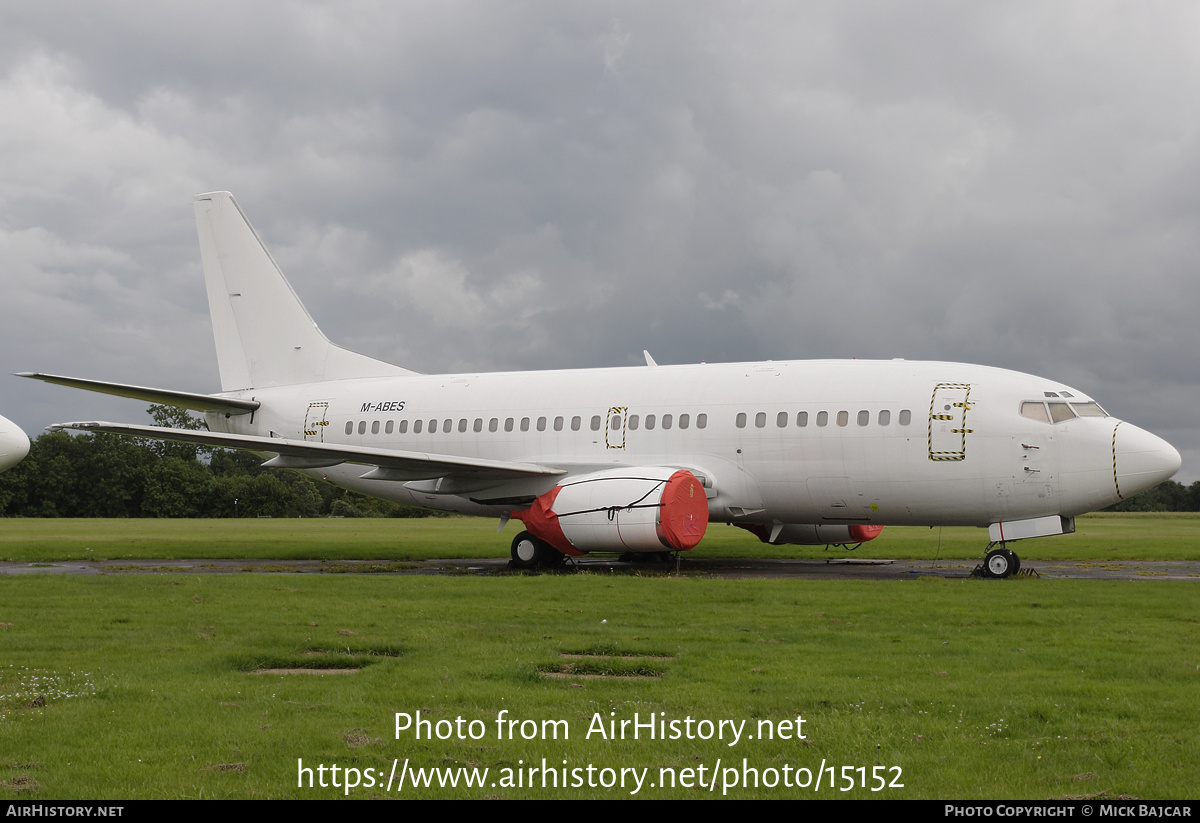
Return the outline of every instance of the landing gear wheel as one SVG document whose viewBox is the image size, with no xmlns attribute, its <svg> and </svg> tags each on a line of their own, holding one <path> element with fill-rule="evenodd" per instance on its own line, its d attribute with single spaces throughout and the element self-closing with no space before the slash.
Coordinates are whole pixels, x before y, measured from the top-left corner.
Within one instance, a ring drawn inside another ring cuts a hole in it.
<svg viewBox="0 0 1200 823">
<path fill-rule="evenodd" d="M 562 564 L 565 556 L 545 542 L 537 538 L 527 531 L 523 531 L 514 538 L 511 545 L 511 566 L 520 569 L 533 569 L 539 567 L 556 567 Z"/>
<path fill-rule="evenodd" d="M 986 575 L 993 578 L 1006 578 L 1016 573 L 1020 567 L 1020 561 L 1015 553 L 1005 548 L 998 548 L 988 552 L 985 558 L 984 567 Z"/>
<path fill-rule="evenodd" d="M 511 546 L 511 565 L 516 568 L 535 568 L 538 552 L 537 539 L 527 532 L 522 532 L 513 539 Z"/>
</svg>

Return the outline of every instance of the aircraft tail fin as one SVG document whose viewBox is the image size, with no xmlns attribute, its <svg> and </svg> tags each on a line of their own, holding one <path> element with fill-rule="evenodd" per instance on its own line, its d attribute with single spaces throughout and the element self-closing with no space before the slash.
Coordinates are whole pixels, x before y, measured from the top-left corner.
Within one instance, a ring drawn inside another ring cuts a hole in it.
<svg viewBox="0 0 1200 823">
<path fill-rule="evenodd" d="M 297 384 L 351 378 L 412 375 L 416 372 L 333 345 L 320 331 L 230 193 L 214 192 L 194 196 L 195 211 L 221 381 L 223 391 Z"/>
</svg>

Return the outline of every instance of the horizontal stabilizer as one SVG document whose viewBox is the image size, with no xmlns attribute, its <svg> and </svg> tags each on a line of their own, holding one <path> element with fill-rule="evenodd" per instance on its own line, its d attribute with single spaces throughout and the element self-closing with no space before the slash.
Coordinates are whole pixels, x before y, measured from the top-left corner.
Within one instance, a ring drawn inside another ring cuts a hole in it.
<svg viewBox="0 0 1200 823">
<path fill-rule="evenodd" d="M 203 394 L 161 389 L 71 377 L 25 372 L 16 375 L 65 386 L 197 411 L 238 415 L 251 413 L 261 405 L 257 401 L 221 397 Z"/>
<path fill-rule="evenodd" d="M 102 422 L 59 423 L 47 428 L 54 430 L 70 429 L 88 432 L 100 432 L 270 453 L 294 459 L 280 462 L 287 464 L 299 459 L 326 466 L 347 463 L 363 464 L 393 470 L 390 479 L 413 480 L 453 476 L 505 480 L 566 474 L 562 470 L 536 464 L 333 444 L 273 437 L 264 437 Z"/>
</svg>

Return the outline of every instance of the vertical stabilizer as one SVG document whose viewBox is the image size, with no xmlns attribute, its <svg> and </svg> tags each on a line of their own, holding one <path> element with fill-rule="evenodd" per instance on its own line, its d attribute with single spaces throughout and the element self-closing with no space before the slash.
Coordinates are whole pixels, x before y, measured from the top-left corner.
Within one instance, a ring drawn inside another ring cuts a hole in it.
<svg viewBox="0 0 1200 823">
<path fill-rule="evenodd" d="M 297 384 L 349 378 L 410 375 L 415 372 L 341 348 L 331 343 L 318 328 L 229 192 L 213 192 L 195 196 L 195 209 L 200 245 L 223 391 Z"/>
</svg>

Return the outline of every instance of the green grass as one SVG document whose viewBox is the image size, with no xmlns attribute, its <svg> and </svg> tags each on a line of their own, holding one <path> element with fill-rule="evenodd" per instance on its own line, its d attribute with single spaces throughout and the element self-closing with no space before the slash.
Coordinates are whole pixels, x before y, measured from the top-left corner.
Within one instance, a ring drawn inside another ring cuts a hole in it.
<svg viewBox="0 0 1200 823">
<path fill-rule="evenodd" d="M 841 792 L 794 788 L 729 789 L 735 797 L 1049 798 L 1081 795 L 1195 798 L 1200 735 L 1194 700 L 1200 685 L 1200 592 L 1193 583 L 1047 580 L 761 581 L 626 576 L 382 577 L 367 575 L 168 575 L 0 577 L 0 799 L 243 797 L 335 797 L 342 789 L 297 788 L 298 763 L 390 771 L 394 758 L 418 768 L 470 765 L 496 770 L 546 762 L 553 768 L 621 767 L 682 769 L 746 763 L 756 769 L 858 767 L 904 783 L 903 788 Z M 493 521 L 454 518 L 431 520 L 5 520 L 0 526 L 0 557 L 25 560 L 264 558 L 373 559 L 389 569 L 423 557 L 506 556 L 514 526 L 497 536 Z M 1080 517 L 1078 534 L 1022 543 L 1023 558 L 1038 559 L 1195 559 L 1200 541 L 1199 517 L 1127 514 Z M 651 711 L 660 718 L 779 724 L 803 715 L 807 740 L 625 740 L 583 739 L 592 721 L 644 719 Z M 980 529 L 891 529 L 858 552 L 872 557 L 977 558 L 987 535 Z M 696 553 L 704 556 L 825 557 L 824 547 L 766 547 L 738 530 L 716 525 Z M 628 789 L 488 787 L 406 790 L 403 797 L 626 797 Z M 396 712 L 419 712 L 429 721 L 481 720 L 482 740 L 415 740 L 409 731 L 396 738 Z M 569 740 L 497 739 L 495 719 L 505 709 L 512 720 L 566 721 Z M 707 790 L 645 787 L 639 797 L 698 797 Z M 351 675 L 261 674 L 262 669 L 359 670 Z M 353 790 L 355 798 L 384 795 L 378 786 Z"/>
<path fill-rule="evenodd" d="M 241 519 L 167 520 L 5 519 L 0 522 L 0 559 L 31 562 L 114 559 L 213 559 L 217 558 L 346 560 L 351 559 L 406 560 L 475 557 L 506 557 L 519 524 L 509 524 L 501 535 L 496 533 L 496 520 L 457 517 L 420 519 Z M 1200 514 L 1169 513 L 1088 515 L 1077 519 L 1077 533 L 1017 543 L 1022 559 L 1105 560 L 1185 560 L 1200 557 Z M 934 528 L 888 527 L 879 538 L 858 548 L 857 556 L 923 559 L 979 559 L 987 542 L 986 529 L 959 527 Z M 792 558 L 844 556 L 846 551 L 818 546 L 765 546 L 743 530 L 715 523 L 693 555 L 699 557 L 773 557 Z"/>
<path fill-rule="evenodd" d="M 1200 591 L 1194 584 L 1165 582 L 915 580 L 906 582 L 758 581 L 603 576 L 417 577 L 270 575 L 209 576 L 172 574 L 89 577 L 28 576 L 0 581 L 0 799 L 244 797 L 320 798 L 342 796 L 342 789 L 297 788 L 298 764 L 390 770 L 393 757 L 417 767 L 472 765 L 492 770 L 537 764 L 608 767 L 691 768 L 748 764 L 755 768 L 841 766 L 901 768 L 903 788 L 870 790 L 730 789 L 733 797 L 1043 798 L 1083 795 L 1197 798 L 1200 722 L 1194 707 L 1200 682 Z M 635 712 L 675 719 L 746 720 L 747 731 L 803 716 L 807 740 L 625 740 L 583 739 L 592 720 L 631 720 Z M 628 797 L 628 790 L 487 787 L 404 791 L 404 797 Z M 396 711 L 432 720 L 480 720 L 487 733 L 479 740 L 416 740 L 409 730 L 396 739 Z M 569 740 L 497 740 L 495 719 L 502 709 L 514 720 L 567 721 Z M 361 665 L 356 674 L 336 676 L 254 674 L 312 659 L 324 666 Z M 702 797 L 706 790 L 645 788 L 639 797 Z M 377 787 L 355 789 L 354 797 L 382 796 Z"/>
</svg>

